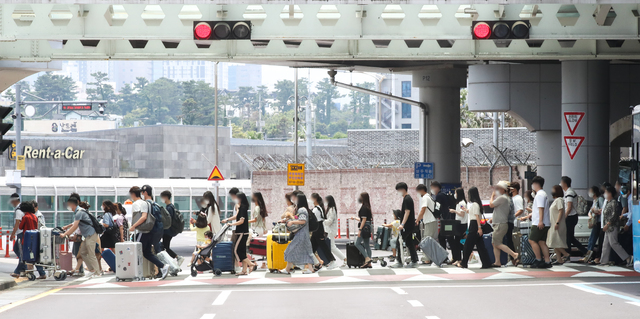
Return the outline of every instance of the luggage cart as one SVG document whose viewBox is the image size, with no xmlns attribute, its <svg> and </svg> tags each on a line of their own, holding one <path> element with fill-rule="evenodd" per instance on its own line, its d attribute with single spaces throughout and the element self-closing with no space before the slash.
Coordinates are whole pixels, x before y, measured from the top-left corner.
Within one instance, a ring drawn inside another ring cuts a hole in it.
<svg viewBox="0 0 640 319">
<path fill-rule="evenodd" d="M 40 247 L 40 256 L 35 264 L 34 263 L 32 269 L 25 270 L 26 276 L 30 281 L 36 281 L 36 267 L 39 266 L 43 268 L 48 277 L 53 277 L 57 281 L 65 280 L 67 276 L 66 271 L 62 270 L 59 263 L 61 250 L 60 245 L 68 245 L 67 239 L 60 238 L 60 234 L 65 232 L 59 227 L 52 229 L 43 227 L 38 231 L 42 234 L 48 234 L 44 236 L 40 236 L 41 240 L 39 245 Z M 41 256 L 45 255 L 45 252 L 51 253 L 49 255 L 53 257 L 50 261 L 45 262 L 41 260 Z"/>
</svg>

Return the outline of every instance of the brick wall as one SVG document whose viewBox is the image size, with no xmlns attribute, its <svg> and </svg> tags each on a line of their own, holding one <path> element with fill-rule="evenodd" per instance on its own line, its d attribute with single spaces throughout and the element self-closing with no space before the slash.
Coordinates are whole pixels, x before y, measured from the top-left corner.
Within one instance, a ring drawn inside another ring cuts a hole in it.
<svg viewBox="0 0 640 319">
<path fill-rule="evenodd" d="M 380 225 L 385 218 L 391 221 L 393 209 L 400 209 L 401 199 L 396 193 L 395 186 L 398 182 L 405 181 L 409 186 L 409 193 L 414 199 L 415 207 L 418 208 L 418 196 L 414 189 L 418 184 L 413 175 L 413 168 L 381 168 L 379 169 L 353 169 L 306 171 L 305 186 L 299 188 L 308 196 L 317 191 L 321 196 L 333 195 L 336 201 L 343 231 L 346 230 L 345 217 L 355 216 L 357 207 L 356 201 L 360 192 L 367 191 L 370 195 L 375 224 Z M 252 192 L 262 192 L 269 212 L 268 223 L 278 220 L 280 216 L 286 207 L 285 194 L 292 191 L 294 187 L 286 185 L 286 171 L 255 171 L 252 177 Z M 483 199 L 488 199 L 490 195 L 488 167 L 469 167 L 469 183 L 466 182 L 466 171 L 462 168 L 461 179 L 466 190 L 471 186 L 477 186 Z M 493 170 L 494 182 L 508 179 L 509 167 L 498 167 Z M 513 178 L 517 180 L 517 172 L 514 167 Z"/>
</svg>

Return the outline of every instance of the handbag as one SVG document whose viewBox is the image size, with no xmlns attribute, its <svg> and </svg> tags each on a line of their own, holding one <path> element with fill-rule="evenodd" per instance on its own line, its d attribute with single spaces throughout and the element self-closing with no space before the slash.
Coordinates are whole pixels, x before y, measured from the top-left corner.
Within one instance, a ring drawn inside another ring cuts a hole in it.
<svg viewBox="0 0 640 319">
<path fill-rule="evenodd" d="M 136 230 L 142 233 L 148 233 L 152 231 L 155 225 L 155 218 L 151 212 L 147 212 L 147 217 L 144 222 L 136 227 Z M 137 212 L 133 212 L 132 221 L 133 225 L 134 224 L 141 218 L 142 214 L 143 213 L 139 211 Z"/>
<path fill-rule="evenodd" d="M 483 212 L 482 214 L 482 220 L 480 221 L 481 225 L 482 233 L 484 234 L 488 234 L 492 233 L 494 229 L 493 228 L 488 222 L 489 221 L 485 218 Z"/>
<path fill-rule="evenodd" d="M 367 223 L 366 222 L 361 230 L 361 237 L 364 238 L 370 238 L 372 233 L 371 230 L 371 224 Z"/>
<path fill-rule="evenodd" d="M 596 218 L 595 214 L 591 214 L 593 215 L 588 219 L 588 228 L 591 229 L 595 226 L 596 223 L 595 216 Z"/>
</svg>

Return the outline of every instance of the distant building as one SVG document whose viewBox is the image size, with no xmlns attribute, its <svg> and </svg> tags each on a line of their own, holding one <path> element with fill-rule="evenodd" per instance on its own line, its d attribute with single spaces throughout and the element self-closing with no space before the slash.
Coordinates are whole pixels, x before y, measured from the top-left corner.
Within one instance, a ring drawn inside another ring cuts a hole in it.
<svg viewBox="0 0 640 319">
<path fill-rule="evenodd" d="M 419 107 L 408 104 L 393 101 L 383 98 L 381 102 L 382 114 L 381 121 L 383 129 L 419 129 L 419 125 L 420 111 Z M 418 100 L 419 94 L 419 88 L 412 87 L 412 76 L 409 74 L 384 74 L 385 78 L 382 82 L 381 88 L 382 92 L 414 100 Z M 377 109 L 377 100 L 374 105 Z"/>
<path fill-rule="evenodd" d="M 226 64 L 227 70 L 228 81 L 226 89 L 233 90 L 237 90 L 242 87 L 250 86 L 256 88 L 262 85 L 262 65 L 244 64 L 231 64 L 227 65 Z"/>
</svg>

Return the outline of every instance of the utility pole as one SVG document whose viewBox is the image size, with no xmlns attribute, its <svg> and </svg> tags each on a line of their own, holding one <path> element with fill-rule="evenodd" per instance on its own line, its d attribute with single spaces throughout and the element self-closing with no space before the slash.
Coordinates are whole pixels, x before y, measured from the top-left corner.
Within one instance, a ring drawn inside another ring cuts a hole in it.
<svg viewBox="0 0 640 319">
<path fill-rule="evenodd" d="M 215 125 L 215 164 L 216 168 L 218 165 L 218 66 L 219 62 L 215 62 L 214 75 L 215 81 L 214 79 L 215 89 L 214 98 L 214 102 L 215 108 L 214 106 L 215 113 L 214 117 Z M 216 195 L 216 201 L 220 208 L 219 199 L 219 181 L 214 182 Z"/>
<path fill-rule="evenodd" d="M 312 156 L 312 142 L 313 136 L 312 123 L 311 119 L 312 115 L 311 107 L 310 92 L 311 81 L 310 76 L 310 70 L 309 68 L 308 80 L 309 78 L 308 85 L 308 94 L 307 98 L 306 117 L 306 151 L 307 161 L 310 161 L 310 157 Z"/>
<path fill-rule="evenodd" d="M 294 70 L 294 106 L 295 110 L 294 125 L 294 159 L 295 163 L 299 163 L 298 156 L 298 123 L 299 125 L 298 113 L 299 109 L 298 108 L 299 104 L 298 91 L 298 70 L 296 67 Z M 298 186 L 295 186 L 295 189 L 298 190 Z"/>
<path fill-rule="evenodd" d="M 15 114 L 14 125 L 15 134 L 16 156 L 16 171 L 18 163 L 17 156 L 23 155 L 22 152 L 21 134 L 22 126 L 21 103 L 21 86 L 19 82 L 15 84 L 16 94 L 16 105 L 14 109 Z M 18 194 L 21 195 L 21 186 L 16 188 Z"/>
</svg>

